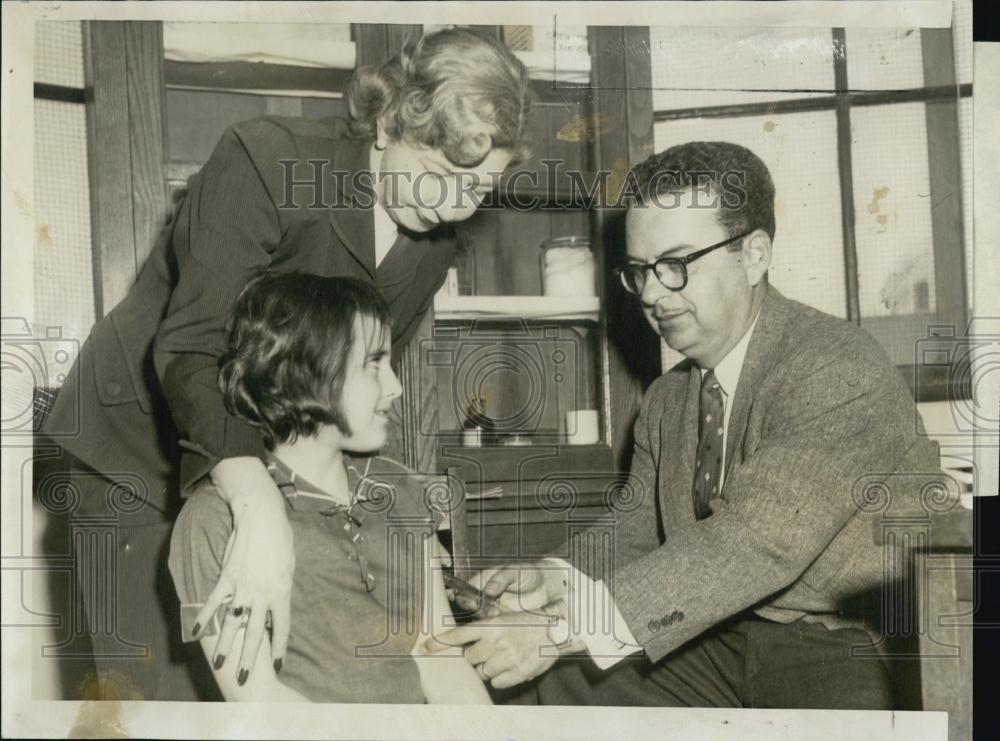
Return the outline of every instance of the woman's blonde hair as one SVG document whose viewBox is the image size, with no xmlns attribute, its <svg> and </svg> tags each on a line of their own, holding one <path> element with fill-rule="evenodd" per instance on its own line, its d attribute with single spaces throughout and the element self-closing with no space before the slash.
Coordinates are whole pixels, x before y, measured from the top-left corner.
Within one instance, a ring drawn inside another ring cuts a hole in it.
<svg viewBox="0 0 1000 741">
<path fill-rule="evenodd" d="M 389 139 L 442 150 L 449 160 L 461 166 L 476 166 L 496 147 L 512 152 L 514 162 L 522 162 L 530 153 L 527 131 L 532 95 L 526 68 L 501 42 L 481 36 L 467 29 L 455 28 L 440 31 L 406 42 L 399 54 L 379 67 L 361 67 L 353 76 L 346 93 L 354 132 L 374 136 L 377 122 L 381 120 Z"/>
</svg>

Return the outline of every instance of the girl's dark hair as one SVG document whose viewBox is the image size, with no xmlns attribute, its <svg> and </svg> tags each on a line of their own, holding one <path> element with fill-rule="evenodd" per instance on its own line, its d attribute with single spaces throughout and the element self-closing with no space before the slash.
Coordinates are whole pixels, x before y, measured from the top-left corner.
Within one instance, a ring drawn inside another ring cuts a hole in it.
<svg viewBox="0 0 1000 741">
<path fill-rule="evenodd" d="M 389 314 L 385 302 L 372 286 L 356 279 L 324 277 L 306 274 L 264 272 L 253 279 L 238 296 L 226 329 L 225 350 L 219 362 L 219 384 L 228 412 L 260 428 L 267 448 L 315 434 L 322 424 L 335 424 L 346 435 L 352 434 L 339 406 L 346 367 L 353 341 L 366 342 L 368 338 L 353 336 L 356 317 L 373 318 L 376 331 L 389 332 Z"/>
<path fill-rule="evenodd" d="M 408 40 L 399 54 L 379 67 L 361 67 L 354 73 L 346 94 L 355 132 L 375 135 L 376 122 L 382 118 L 390 139 L 442 150 L 453 163 L 468 167 L 478 165 L 494 147 L 512 152 L 514 163 L 522 162 L 530 155 L 528 117 L 533 97 L 526 68 L 502 42 L 479 35 L 467 29 L 453 28 Z"/>
</svg>

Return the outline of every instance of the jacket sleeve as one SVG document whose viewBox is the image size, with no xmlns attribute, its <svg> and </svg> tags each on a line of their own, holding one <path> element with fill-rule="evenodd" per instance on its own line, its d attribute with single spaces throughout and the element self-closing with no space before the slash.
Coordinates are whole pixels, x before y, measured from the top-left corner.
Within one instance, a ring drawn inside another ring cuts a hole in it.
<svg viewBox="0 0 1000 741">
<path fill-rule="evenodd" d="M 182 440 L 181 492 L 209 472 L 220 459 L 241 456 L 263 457 L 265 451 L 259 431 L 227 413 L 217 383 L 218 359 L 223 350 L 224 328 L 237 296 L 252 276 L 269 265 L 281 239 L 281 229 L 273 195 L 274 183 L 266 184 L 265 177 L 245 146 L 245 139 L 231 128 L 224 134 L 208 162 L 192 180 L 172 234 L 178 279 L 166 315 L 159 327 L 154 346 L 155 367 Z M 288 136 L 275 127 L 261 121 L 253 131 L 259 136 Z"/>
<path fill-rule="evenodd" d="M 862 359 L 847 353 L 786 386 L 769 407 L 761 439 L 725 482 L 725 502 L 711 517 L 667 535 L 664 545 L 617 569 L 613 581 L 613 597 L 635 638 L 654 662 L 711 627 L 791 585 L 806 570 L 858 510 L 851 496 L 852 485 L 860 476 L 885 470 L 902 459 L 912 441 L 899 430 L 906 420 L 887 373 L 892 368 L 874 372 Z M 672 616 L 665 628 L 660 616 Z"/>
<path fill-rule="evenodd" d="M 424 319 L 432 307 L 437 292 L 446 281 L 448 268 L 451 266 L 456 250 L 454 239 L 445 244 L 439 244 L 433 247 L 436 252 L 432 257 L 424 257 L 419 269 L 423 274 L 417 278 L 428 286 L 428 291 L 415 311 L 407 317 L 402 317 L 396 320 L 392 348 L 392 363 L 398 363 L 402 356 L 403 351 L 414 337 Z"/>
</svg>

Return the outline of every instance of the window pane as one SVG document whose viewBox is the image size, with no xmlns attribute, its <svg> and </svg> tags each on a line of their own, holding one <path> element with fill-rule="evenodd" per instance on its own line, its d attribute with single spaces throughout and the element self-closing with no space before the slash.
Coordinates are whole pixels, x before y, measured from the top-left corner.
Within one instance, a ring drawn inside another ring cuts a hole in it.
<svg viewBox="0 0 1000 741">
<path fill-rule="evenodd" d="M 586 54 L 588 50 L 588 29 L 586 25 L 562 25 L 555 26 L 553 17 L 553 22 L 548 24 L 531 26 L 533 43 L 531 51 L 552 53 L 553 48 L 558 52 L 576 52 Z"/>
<path fill-rule="evenodd" d="M 35 25 L 35 67 L 34 78 L 36 82 L 79 88 L 84 87 L 81 22 L 76 21 L 38 21 Z"/>
<path fill-rule="evenodd" d="M 663 110 L 735 103 L 746 103 L 829 94 L 834 86 L 832 32 L 828 29 L 766 29 L 650 27 L 650 35 L 654 110 Z"/>
<path fill-rule="evenodd" d="M 889 90 L 923 87 L 924 80 L 920 29 L 866 28 L 848 28 L 846 32 L 846 51 L 848 71 L 848 87 L 853 90 Z"/>
<path fill-rule="evenodd" d="M 787 296 L 839 317 L 846 317 L 845 279 L 836 138 L 836 120 L 833 111 L 722 119 L 690 119 L 658 123 L 654 130 L 655 149 L 659 152 L 675 144 L 699 140 L 731 141 L 747 147 L 761 158 L 769 168 L 776 187 L 776 231 L 770 276 L 774 285 Z"/>
<path fill-rule="evenodd" d="M 927 336 L 928 326 L 942 321 L 937 315 L 932 214 L 934 204 L 958 194 L 930 192 L 925 103 L 880 106 L 852 111 L 853 160 L 860 303 L 862 326 L 875 336 L 897 364 L 913 364 L 917 340 Z"/>
<path fill-rule="evenodd" d="M 64 339 L 81 340 L 87 336 L 95 320 L 85 105 L 37 99 L 34 103 L 34 192 L 33 215 L 36 225 L 34 247 L 34 330 L 43 337 L 48 327 L 59 328 Z M 40 82 L 82 88 L 84 84 L 81 23 L 73 21 L 41 21 L 35 25 L 35 79 Z M 66 342 L 65 349 L 74 355 L 79 345 Z"/>
<path fill-rule="evenodd" d="M 956 66 L 956 78 L 958 83 L 973 83 L 973 77 L 972 0 L 954 0 L 953 32 Z"/>
<path fill-rule="evenodd" d="M 853 109 L 851 113 L 853 173 L 859 279 L 859 299 L 862 318 L 934 313 L 935 299 L 931 209 L 935 194 L 930 194 L 925 106 L 922 102 Z"/>
<path fill-rule="evenodd" d="M 961 151 L 963 236 L 966 264 L 966 280 L 968 305 L 971 310 L 973 299 L 974 262 L 973 257 L 973 186 L 974 176 L 972 159 L 973 155 L 973 97 L 960 99 L 958 107 L 960 147 Z"/>
<path fill-rule="evenodd" d="M 64 338 L 81 339 L 87 337 L 95 319 L 90 221 L 85 107 L 81 104 L 36 100 L 34 104 L 35 120 L 34 160 L 35 219 L 34 272 L 35 320 L 39 328 L 60 327 Z"/>
</svg>

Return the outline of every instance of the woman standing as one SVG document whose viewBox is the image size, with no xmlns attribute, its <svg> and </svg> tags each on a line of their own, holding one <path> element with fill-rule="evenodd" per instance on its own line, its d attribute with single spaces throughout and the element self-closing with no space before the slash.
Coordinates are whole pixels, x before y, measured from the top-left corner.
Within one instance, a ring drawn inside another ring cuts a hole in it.
<svg viewBox="0 0 1000 741">
<path fill-rule="evenodd" d="M 80 539 L 76 555 L 88 625 L 98 669 L 106 683 L 122 682 L 125 695 L 157 699 L 193 699 L 194 693 L 181 657 L 174 594 L 163 594 L 170 523 L 181 502 L 174 491 L 185 492 L 208 476 L 233 514 L 233 540 L 216 586 L 197 619 L 202 624 L 226 599 L 250 612 L 243 646 L 218 646 L 217 653 L 235 675 L 252 670 L 269 613 L 272 621 L 271 660 L 280 665 L 287 643 L 294 550 L 283 501 L 265 466 L 266 452 L 258 430 L 228 413 L 216 383 L 225 322 L 242 288 L 260 269 L 358 278 L 374 285 L 388 303 L 396 357 L 425 314 L 452 261 L 456 246 L 449 225 L 470 217 L 501 171 L 525 155 L 530 92 L 526 69 L 501 43 L 453 28 L 407 43 L 400 54 L 378 69 L 359 68 L 347 92 L 350 118 L 324 121 L 270 117 L 235 125 L 224 134 L 208 162 L 192 179 L 173 224 L 166 229 L 125 300 L 95 326 L 46 424 L 49 431 L 65 431 L 79 421 L 80 434 L 65 444 L 79 463 L 71 474 L 80 493 L 79 513 L 113 522 L 118 541 L 112 565 Z"/>
</svg>

